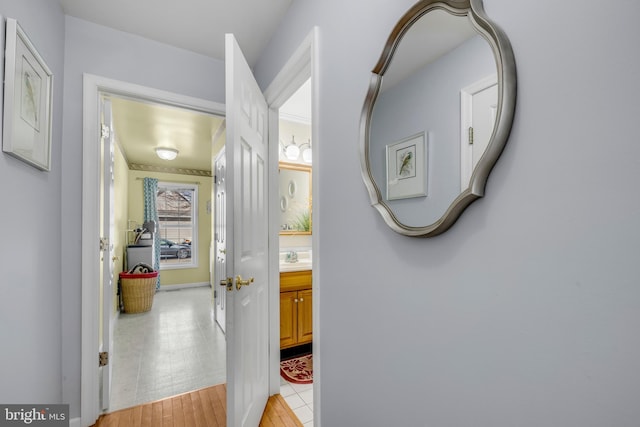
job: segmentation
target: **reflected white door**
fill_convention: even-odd
[[[471,176],[476,165],[486,150],[495,125],[497,111],[498,93],[497,76],[489,76],[461,90],[461,122],[462,126],[461,133],[461,189],[464,190],[468,187]]]
[[[474,168],[485,151],[494,128],[497,109],[497,84],[495,84],[473,94],[472,99],[472,114],[473,118],[472,123],[473,132],[472,157],[472,168]]]
[[[113,355],[113,329],[114,311],[113,298],[114,292],[113,265],[116,260],[114,249],[115,214],[114,209],[114,158],[113,127],[110,100],[102,98],[101,145],[101,157],[103,155],[101,181],[102,200],[101,221],[101,268],[102,272],[101,279],[102,301],[101,313],[102,333],[102,340],[99,351]],[[112,373],[111,362],[102,367],[101,408],[108,409],[110,402],[111,379]]]
[[[222,331],[226,333],[226,289],[217,285],[225,278],[226,270],[226,165],[226,159],[224,146],[214,161],[215,181],[215,189],[214,234],[215,242],[214,253],[215,259],[214,278],[215,300],[215,318]]]
[[[258,425],[268,398],[269,326],[268,309],[268,243],[267,144],[268,140],[267,117],[268,111],[265,99],[233,35],[228,33],[225,39],[227,134],[225,149],[228,172],[226,178],[227,211],[226,232],[227,252],[226,277],[234,277],[234,286],[227,293],[227,314],[226,318],[227,342],[227,427],[254,427]]]

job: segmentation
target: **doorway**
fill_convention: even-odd
[[[150,313],[134,315],[120,314],[114,326],[114,344],[111,359],[113,372],[110,411],[225,382],[225,349],[224,336],[215,327],[209,315],[212,297],[208,250],[211,233],[211,213],[201,209],[211,197],[211,163],[200,159],[212,158],[211,138],[223,124],[223,118],[202,113],[143,100],[124,98],[105,93],[111,99],[115,146],[114,167],[117,179],[120,170],[122,184],[116,187],[116,197],[120,199],[116,235],[125,235],[125,239],[141,224],[142,177],[151,177],[163,181],[163,186],[172,186],[178,198],[185,193],[181,188],[192,187],[187,196],[199,196],[193,200],[184,197],[194,208],[194,217],[186,219],[167,202],[157,232],[163,240],[173,242],[166,248],[162,244],[161,267],[161,289],[154,297],[154,306]],[[178,163],[159,160],[152,151],[157,147],[168,145],[178,150]],[[179,246],[189,253],[185,258],[168,251]],[[123,269],[132,269],[132,262],[127,262]],[[118,256],[124,254],[117,244]],[[189,141],[184,134],[194,135]],[[124,245],[133,243],[125,240]]]
[[[312,325],[313,311],[312,257],[313,235],[312,213],[315,207],[312,188],[313,154],[311,101],[311,79],[308,79],[290,96],[278,110],[279,126],[279,166],[278,192],[280,216],[279,249],[280,286],[280,361],[283,371],[279,392],[302,424],[313,423],[313,329]]]
[[[81,416],[83,425],[91,425],[101,411],[101,398],[109,395],[110,377],[102,367],[97,372],[95,362],[95,349],[109,347],[101,344],[105,342],[112,342],[116,313],[115,306],[117,300],[111,292],[101,293],[99,287],[94,285],[101,272],[101,249],[95,242],[99,239],[101,194],[101,179],[95,168],[102,163],[99,144],[94,143],[106,134],[99,124],[102,114],[100,100],[104,97],[141,101],[143,104],[185,109],[206,115],[223,116],[225,112],[224,105],[203,100],[86,74],[84,78],[84,99],[85,117],[83,131],[83,183],[82,206],[83,211],[82,256],[82,319]],[[105,310],[107,320],[103,327],[99,327],[98,308],[108,298],[115,302]],[[120,240],[120,252],[123,253],[126,235],[124,230],[128,230],[128,217],[124,217],[125,228],[113,234]],[[200,251],[199,263],[208,271],[208,247]],[[204,283],[196,281],[189,281],[190,285],[210,285],[208,278]],[[123,262],[124,254],[118,255],[121,270],[125,268]],[[208,177],[198,176],[194,180],[203,184]],[[115,247],[115,239],[106,246]],[[201,208],[206,210],[206,203],[202,203]],[[130,182],[140,183],[133,178]]]
[[[282,108],[292,96],[306,83],[309,93],[305,108],[309,111],[311,132],[310,141],[295,138],[300,144],[309,142],[316,147],[319,140],[318,99],[318,52],[316,48],[318,29],[314,28],[300,45],[264,92],[266,100],[270,108],[269,120],[270,138],[270,155],[270,176],[275,177],[279,176],[279,160],[281,151],[285,142],[284,137],[281,146],[279,133],[280,110],[287,111],[287,107]],[[281,204],[278,180],[273,179],[270,183],[269,199],[270,225],[270,247],[279,249],[270,252],[270,282],[276,284],[274,291],[270,293],[270,306],[279,308],[270,312],[270,361],[270,394],[281,394],[280,356],[281,298],[279,286],[280,282],[280,256]],[[319,236],[322,232],[319,212],[315,208],[312,212],[312,234],[317,237],[309,239],[312,270],[311,274],[312,290],[312,349],[314,382],[308,393],[313,394],[313,411],[311,423],[320,424],[321,386],[320,375],[320,327],[319,304],[321,291],[320,274],[320,262],[318,255]],[[312,155],[311,184],[312,203],[318,206],[321,198],[318,189],[318,175],[320,160],[317,155]]]
[[[130,314],[118,302],[122,300],[114,294],[114,334],[110,357],[112,381],[108,410],[113,411],[222,383],[226,380],[225,336],[215,325],[211,311],[213,295],[209,250],[212,232],[212,213],[209,207],[212,190],[211,159],[221,143],[215,136],[224,125],[224,117],[144,99],[100,93],[110,101],[114,144],[112,159],[115,178],[116,211],[113,220],[116,230],[113,246],[116,255],[115,272],[130,270],[139,260],[157,268],[151,255],[147,260],[129,256],[151,247],[139,247],[134,241],[143,219],[143,178],[158,179],[157,204],[159,219],[155,232],[160,244],[160,289],[154,296],[153,307],[149,312]],[[156,148],[169,148],[178,152],[174,160],[160,159],[155,152]]]

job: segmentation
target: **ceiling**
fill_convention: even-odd
[[[211,174],[212,142],[224,143],[225,131],[225,117],[213,115],[175,107],[115,96],[111,96],[113,127],[116,142],[121,149],[130,169],[207,176]],[[280,118],[286,121],[309,124],[311,120],[311,81],[307,81],[279,108]],[[176,149],[179,153],[176,159],[170,161],[160,159],[155,153],[155,149],[160,147]]]
[[[446,54],[478,34],[474,29],[468,17],[455,16],[443,10],[435,10],[426,14],[416,21],[406,33],[394,54],[392,62],[384,76],[384,85],[383,90],[387,90],[417,71]]]
[[[233,33],[244,53],[249,64],[253,66],[280,23],[293,0],[150,0],[59,0],[65,14],[98,24],[195,52],[220,60],[224,60],[224,33]]]
[[[211,171],[212,142],[218,134],[224,135],[225,127],[224,117],[211,115],[175,107],[128,99],[112,97],[112,111],[115,139],[131,169],[205,176],[209,176]],[[160,159],[155,153],[155,148],[174,148],[179,152],[176,159],[170,161]]]
[[[254,65],[265,46],[278,26],[293,0],[179,0],[59,0],[65,14],[217,59],[224,60],[224,34],[233,32],[250,65]],[[113,97],[112,104],[115,137],[131,169],[150,170],[199,175],[211,174],[211,144],[216,132],[224,132],[224,118],[172,107]],[[169,161],[159,159],[155,154],[155,148],[160,146],[178,149],[179,153],[175,160]],[[293,115],[305,114],[293,111]]]

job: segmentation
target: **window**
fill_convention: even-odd
[[[159,182],[156,205],[158,213],[159,224],[160,256],[160,269],[192,267],[197,267],[197,240],[198,236],[197,229],[197,202],[198,196],[197,185]]]

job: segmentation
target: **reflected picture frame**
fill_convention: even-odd
[[[427,196],[426,168],[427,162],[427,151],[426,149],[427,143],[424,131],[396,142],[386,145],[386,157],[387,189],[386,194],[387,200],[395,200]]]
[[[6,21],[4,83],[4,104],[2,138],[2,148],[4,152],[13,156],[38,169],[45,171],[51,171],[52,108],[53,73],[17,21],[8,17]]]

